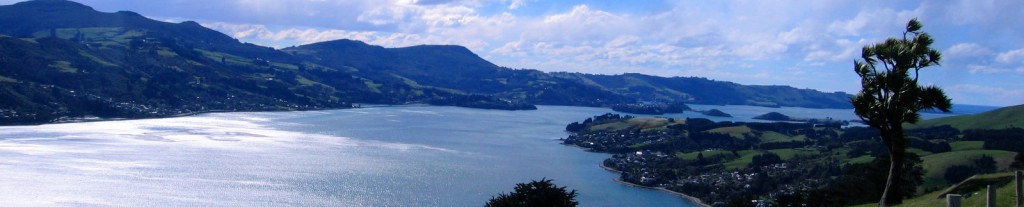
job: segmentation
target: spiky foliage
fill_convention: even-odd
[[[501,193],[499,196],[493,198],[484,206],[489,207],[573,207],[579,205],[574,198],[577,194],[575,190],[567,191],[565,187],[559,187],[553,184],[551,179],[542,179],[539,181],[533,181],[529,183],[520,183],[515,186],[515,191],[508,194]]]
[[[883,140],[891,157],[889,173],[885,190],[880,201],[880,206],[897,203],[907,195],[894,195],[893,189],[897,189],[900,184],[898,180],[905,157],[907,141],[904,136],[903,123],[915,123],[920,120],[919,110],[936,109],[947,112],[951,109],[951,101],[940,88],[933,86],[922,86],[918,84],[919,73],[923,68],[938,65],[942,54],[930,46],[935,41],[929,34],[921,31],[922,25],[917,19],[909,20],[902,38],[891,38],[881,43],[865,46],[862,51],[862,60],[855,61],[854,71],[861,77],[862,89],[852,100],[857,115],[870,126],[879,129]]]

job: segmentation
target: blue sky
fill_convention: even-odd
[[[481,56],[499,65],[516,68],[607,74],[642,73],[663,76],[695,76],[755,85],[789,85],[800,88],[854,93],[859,90],[859,79],[852,70],[853,61],[864,45],[899,35],[910,18],[919,18],[937,41],[934,46],[945,54],[941,65],[923,71],[921,83],[942,86],[955,103],[1003,106],[1024,104],[1024,11],[1024,1],[1004,0],[868,1],[852,0],[786,1],[760,0],[721,1],[657,1],[435,0],[177,0],[155,1],[120,0],[78,0],[101,11],[132,10],[155,19],[176,22],[192,20],[247,42],[276,47],[284,47],[343,38],[360,40],[385,47],[398,47],[425,44],[456,44],[466,46]],[[0,0],[0,4],[11,4],[18,1]]]

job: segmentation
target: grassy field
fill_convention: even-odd
[[[669,125],[677,124],[681,122],[681,120],[676,120],[676,122],[670,123],[666,118],[652,117],[643,117],[641,118],[633,118],[626,121],[619,121],[608,123],[601,124],[589,127],[591,131],[610,131],[630,129],[637,129],[637,128],[645,130],[652,129],[660,129],[665,127]]]
[[[895,206],[904,207],[939,207],[947,205],[945,197],[940,198],[938,197],[948,189],[939,190],[906,200],[901,204]],[[1014,187],[1012,183],[1006,183],[1001,185],[997,186],[996,190],[997,194],[996,206],[1013,206],[1014,204],[1013,195],[1015,195]],[[977,206],[985,206],[987,201],[985,200],[987,191],[987,189],[982,188],[970,193],[964,194],[966,198],[963,199],[962,206],[972,207]],[[1000,177],[1013,176],[1012,172],[1005,172],[979,176],[973,179],[990,179]],[[878,206],[876,202],[867,204],[857,205],[857,207],[873,207]]]
[[[723,150],[711,150],[709,151],[694,152],[684,153],[677,153],[676,156],[681,159],[686,160],[697,160],[698,153],[699,154],[703,154],[705,158],[708,158],[714,156],[718,156],[722,155],[727,156],[732,156],[732,152],[731,151]]]
[[[751,163],[754,156],[763,154],[764,152],[760,150],[744,150],[742,151],[737,151],[740,156],[738,159],[732,160],[723,164],[724,167],[728,169],[738,169],[746,167]],[[784,160],[788,160],[799,155],[814,155],[819,153],[819,151],[815,149],[809,149],[800,148],[796,149],[783,149],[767,150],[770,152],[777,154],[780,158]],[[705,157],[709,156],[705,152]]]
[[[743,150],[741,151],[737,151],[740,157],[724,163],[723,166],[729,169],[739,169],[747,166],[751,163],[754,156],[763,154],[764,152],[760,150]],[[676,154],[677,157],[684,160],[696,160],[698,155],[699,154],[703,154],[705,158],[709,158],[713,156],[724,156],[731,158],[734,156],[731,151],[725,150],[711,150],[709,151],[693,152]],[[815,149],[783,149],[767,150],[778,155],[784,160],[788,160],[799,155],[812,155],[820,153]]]
[[[73,67],[70,62],[64,61],[57,61],[52,64],[48,66],[51,67],[67,73],[74,73],[78,72],[78,68]]]
[[[741,125],[743,126],[724,127],[712,129],[706,132],[715,133],[727,134],[735,138],[743,138],[745,133],[746,134],[752,133],[753,130],[747,126],[745,125]]]
[[[728,169],[739,169],[747,166],[751,163],[754,156],[762,154],[762,152],[758,150],[744,150],[739,152],[741,158],[724,163],[723,166]]]
[[[974,160],[979,158],[983,155],[992,156],[1001,170],[1006,168],[1012,160],[1016,153],[1007,151],[997,150],[968,150],[964,151],[955,151],[930,155],[922,157],[922,166],[926,172],[924,176],[925,183],[921,186],[924,189],[951,185],[944,180],[945,171],[948,167],[956,165],[968,165],[972,164]]]
[[[723,164],[726,168],[731,169],[737,169],[745,167],[751,163],[753,156],[761,154],[761,151],[751,150],[736,151],[740,156],[739,158],[729,161]],[[703,154],[705,158],[709,158],[713,156],[725,156],[730,158],[734,157],[731,151],[723,150],[711,150],[709,151],[694,152],[684,153],[680,153],[676,154],[677,157],[684,160],[696,160],[698,155],[699,154]]]
[[[984,141],[958,141],[956,142],[951,142],[950,145],[952,149],[951,151],[958,151],[975,150],[979,150],[983,149],[983,147]]]
[[[80,51],[79,54],[80,55],[100,64],[104,66],[110,67],[114,67],[117,66],[116,64],[106,61],[100,58],[86,52],[82,51]]]
[[[906,152],[907,151],[909,153],[913,153],[919,156],[926,156],[934,154],[934,153],[920,149],[916,148],[907,148]]]
[[[806,138],[807,139],[805,135],[789,136],[777,132],[769,131],[765,131],[761,137],[762,143],[784,142],[801,141],[806,141]]]
[[[199,49],[195,50],[199,52],[204,56],[211,59],[216,61],[223,60],[225,64],[241,65],[246,66],[254,66],[251,59],[220,52],[216,52]]]
[[[863,155],[858,157],[852,158],[850,159],[845,162],[847,164],[851,164],[868,163],[874,160],[875,159],[873,156],[867,155]]]
[[[818,154],[819,150],[811,148],[788,148],[786,149],[780,149],[768,150],[771,152],[777,154],[780,158],[784,160],[788,160],[799,155],[811,155]]]

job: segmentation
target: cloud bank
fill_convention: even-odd
[[[269,0],[235,0],[211,2],[195,0],[179,0],[171,2],[137,2],[110,0],[83,0],[82,2],[106,11],[129,10],[164,19],[195,20],[244,41],[276,47],[285,47],[343,38],[359,40],[388,47],[400,47],[424,44],[460,44],[503,67],[610,74],[634,72],[665,76],[699,76],[748,84],[785,85],[829,91],[857,92],[859,80],[850,69],[862,46],[900,35],[908,19],[919,18],[925,25],[924,29],[937,39],[936,46],[947,54],[942,66],[926,74],[926,79],[939,86],[974,85],[1013,91],[1021,88],[1018,80],[1024,76],[1024,37],[1018,34],[1024,30],[1024,2],[987,0],[868,2],[848,0],[809,1],[650,1],[638,2],[510,0],[360,0],[338,1],[314,0],[279,1]],[[953,95],[954,102],[995,105],[1022,104],[1024,99],[977,95]]]

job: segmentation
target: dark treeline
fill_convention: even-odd
[[[963,139],[973,141],[985,141],[984,149],[1003,150],[1019,152],[1024,151],[1024,129],[1018,128],[1008,128],[1010,129],[988,130],[969,130],[964,132]]]

